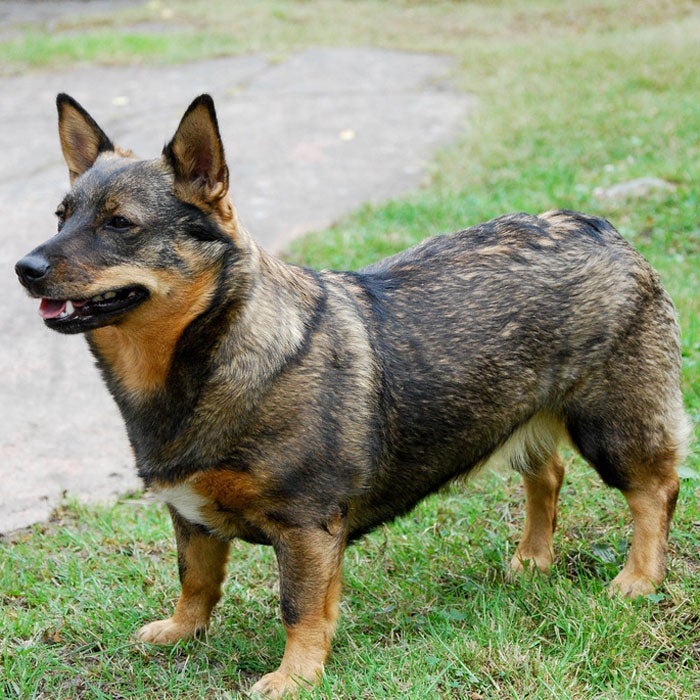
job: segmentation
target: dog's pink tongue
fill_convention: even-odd
[[[40,305],[39,313],[43,320],[59,317],[62,314],[66,307],[66,301],[54,300],[42,298]]]

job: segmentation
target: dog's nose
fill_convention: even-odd
[[[34,253],[30,253],[19,261],[15,266],[15,270],[22,284],[27,287],[41,280],[47,274],[50,269],[50,263],[44,256]]]

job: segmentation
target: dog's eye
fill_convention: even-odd
[[[65,208],[62,206],[56,210],[55,215],[58,219],[57,226],[58,232],[62,229],[65,223],[66,215]]]
[[[124,231],[129,229],[133,227],[133,223],[128,219],[123,216],[117,215],[109,217],[104,223],[105,228],[111,229],[115,231]]]

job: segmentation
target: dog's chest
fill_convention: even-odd
[[[208,520],[206,513],[211,506],[210,501],[201,494],[186,481],[175,485],[160,485],[152,487],[152,493],[159,500],[166,503],[177,511],[179,515],[191,523],[208,527]]]
[[[193,524],[201,526],[214,533],[225,538],[239,537],[256,541],[266,540],[258,526],[265,509],[259,487],[253,478],[244,473],[222,470],[210,470],[204,472],[200,472],[185,480],[177,483],[157,482],[151,485],[151,491],[157,499],[168,504],[183,518]]]

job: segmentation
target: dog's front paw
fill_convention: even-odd
[[[317,676],[312,680],[306,679],[300,676],[292,676],[279,669],[264,676],[251,688],[250,693],[252,696],[275,700],[283,697],[288,698],[294,697],[301,688],[310,687],[317,682]]]
[[[185,639],[195,635],[199,632],[199,629],[189,624],[178,623],[171,618],[153,622],[142,627],[136,634],[137,639],[144,642],[154,644],[172,644],[181,639]]]
[[[632,599],[652,594],[656,592],[656,587],[653,582],[649,577],[627,572],[623,569],[610,584],[608,591],[610,595],[622,594],[624,597]]]
[[[544,574],[549,572],[553,562],[553,558],[551,552],[547,550],[540,552],[522,552],[518,550],[511,560],[506,571],[506,578],[510,581],[515,581],[524,574],[538,572]]]

